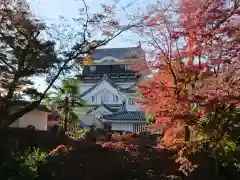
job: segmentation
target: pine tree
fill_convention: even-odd
[[[5,99],[13,99],[16,94],[16,90],[20,90],[22,95],[23,95],[30,91],[24,91],[24,88],[35,84],[31,80],[32,77],[47,74],[51,69],[55,68],[59,61],[54,50],[54,42],[48,41],[43,39],[43,34],[46,29],[45,25],[34,18],[29,10],[28,6],[22,1],[15,1],[18,3],[13,5],[14,1],[6,0],[1,1],[1,5],[0,28],[0,66],[1,74],[0,85],[4,93],[1,94],[1,97]]]

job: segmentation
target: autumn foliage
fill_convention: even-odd
[[[140,34],[148,37],[149,43],[158,56],[148,64],[154,72],[152,76],[141,83],[139,87],[142,96],[139,101],[146,113],[156,116],[156,126],[161,126],[165,132],[165,141],[171,144],[177,143],[173,139],[177,139],[183,142],[188,141],[192,138],[193,141],[202,141],[205,135],[214,142],[218,143],[228,135],[229,138],[229,130],[239,123],[236,117],[236,112],[240,101],[239,94],[239,55],[240,49],[239,34],[240,24],[239,7],[229,5],[229,1],[223,0],[181,0],[179,4],[165,7],[157,5],[149,11],[150,15],[144,16],[142,26],[138,28]]]
[[[13,178],[22,179],[34,179],[32,178],[26,178],[27,172],[25,171],[19,171],[19,162],[13,161],[12,156],[15,152],[21,153],[30,148],[30,150],[35,148],[39,149],[39,152],[43,152],[47,155],[43,160],[37,163],[37,179],[40,180],[45,179],[54,180],[58,179],[69,180],[69,179],[74,180],[80,177],[91,180],[94,180],[100,177],[107,180],[118,179],[126,179],[126,180],[134,178],[141,180],[152,179],[150,180],[169,179],[175,179],[196,180],[207,179],[215,180],[215,175],[211,173],[213,165],[212,161],[201,156],[197,162],[206,168],[193,173],[188,177],[184,177],[182,173],[178,171],[178,164],[175,162],[173,157],[174,153],[167,150],[162,150],[156,149],[150,146],[154,141],[155,138],[147,134],[141,134],[139,135],[131,133],[112,133],[112,140],[107,140],[98,144],[96,144],[90,140],[74,141],[69,139],[65,136],[57,136],[50,132],[44,131],[31,131],[28,129],[8,129],[10,130],[0,131],[1,136],[0,155],[1,162],[0,167],[0,171],[3,179]]]

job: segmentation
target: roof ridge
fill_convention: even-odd
[[[103,118],[109,116],[117,115],[122,113],[129,112],[127,111],[120,111],[110,114],[103,115]]]
[[[103,48],[95,49],[93,52],[93,57],[94,61],[97,60],[99,60],[105,57],[110,56],[114,57],[118,59],[129,59],[127,60],[134,59],[138,59],[138,55],[139,56],[145,57],[145,53],[143,49],[139,46],[132,46],[130,47],[111,48]]]
[[[124,118],[128,118],[125,120],[139,120],[144,121],[145,119],[145,113],[142,111],[121,111],[123,112],[118,112],[111,114],[107,115],[103,115],[103,117],[102,118],[107,120],[108,119],[114,118],[111,120],[116,120],[120,117],[116,117],[119,115],[123,117],[120,118],[120,120],[124,120]],[[134,118],[132,117],[136,117],[136,119]]]
[[[95,49],[95,51],[98,50],[104,50],[117,49],[123,49],[136,48],[140,48],[138,49],[142,48],[138,46],[129,46],[127,47],[119,47],[107,48],[103,48]],[[93,50],[93,52],[94,52],[94,51]]]
[[[113,109],[102,101],[100,102],[102,103],[92,108],[85,113],[87,114],[93,111],[94,110],[95,110],[100,107],[102,106],[106,108],[108,110],[113,113]]]
[[[105,108],[111,112],[112,112],[112,108],[110,107],[106,104],[105,105],[102,101],[102,104]]]
[[[115,86],[116,89],[119,89],[121,87],[115,83],[113,83],[115,82],[111,80],[107,74],[104,74],[105,80],[106,80],[114,86]]]
[[[102,82],[105,80],[115,88],[117,89],[121,88],[109,78],[107,74],[104,74],[101,80],[100,80],[94,85],[89,89],[81,94],[80,94],[79,98],[83,97],[84,96],[90,92],[94,89]]]

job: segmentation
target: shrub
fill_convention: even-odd
[[[2,179],[14,180],[18,180],[25,179],[23,180],[33,179],[39,176],[38,169],[40,161],[41,163],[47,156],[47,154],[39,149],[35,148],[29,148],[24,152],[23,153],[19,151],[12,153],[12,156],[6,161],[2,163],[1,168],[1,174],[4,178]]]
[[[75,140],[79,140],[85,138],[87,132],[88,134],[89,130],[83,129],[81,129],[75,132],[66,132],[66,135]]]

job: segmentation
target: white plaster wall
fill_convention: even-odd
[[[47,130],[48,121],[47,123],[48,115],[48,113],[46,112],[41,111],[37,110],[34,110],[26,114],[20,118],[12,124],[11,123],[10,127],[15,127],[24,128],[28,126],[28,125],[32,125],[38,130]]]
[[[81,84],[81,86],[79,90],[79,94],[81,94],[88,90],[93,86],[96,84],[93,83],[85,83]],[[133,82],[130,82],[126,83],[115,83],[118,85],[122,88],[127,88],[133,84],[135,83]]]
[[[108,95],[108,101],[105,101],[104,104],[120,104],[118,105],[122,104],[122,97],[118,95],[119,94],[115,92],[111,92],[106,89],[102,89],[104,90],[101,90],[95,94],[93,95],[94,97],[94,102],[92,102],[92,96],[88,98],[87,100],[86,98],[86,103],[91,105],[92,104],[96,105],[96,104],[98,105],[102,103],[102,97],[104,93],[107,93]],[[118,102],[115,102],[113,98],[114,96],[118,96]]]
[[[19,119],[17,120],[10,125],[8,126],[11,127],[15,128],[19,127]]]
[[[130,105],[126,104],[126,109],[129,111],[140,111],[141,110],[141,106],[139,104],[135,103],[134,105]]]
[[[137,111],[141,109],[140,103],[139,105],[136,101],[136,96],[125,96],[126,102],[126,109],[129,111]],[[128,100],[129,102],[129,98],[131,98],[135,99],[135,103],[133,105],[129,104]]]
[[[101,104],[102,100],[101,99],[102,93],[107,91],[109,94],[109,101],[107,102],[103,102],[106,104],[122,104],[122,98],[118,93],[117,89],[116,89],[110,85],[107,81],[104,81],[92,91],[81,99],[85,100],[86,104],[92,105],[96,105]],[[118,102],[114,102],[112,96],[114,95],[118,95]],[[95,96],[95,98],[94,102],[92,102],[92,96]]]
[[[116,89],[106,81],[105,80],[100,84],[93,90],[89,93],[83,97],[83,99],[87,99],[93,95],[94,95],[103,90],[104,90],[104,89],[109,91],[114,94],[118,94],[118,93],[117,89]]]
[[[122,131],[126,131],[133,132],[133,124],[129,123],[121,123],[123,124],[117,123],[111,123],[111,130]]]
[[[134,105],[126,105],[127,112],[128,111],[136,111],[136,106]]]

